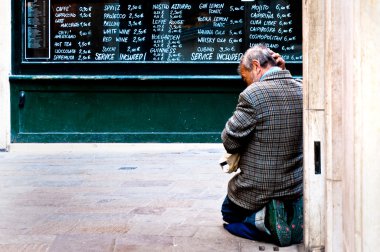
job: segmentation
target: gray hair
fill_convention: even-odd
[[[276,66],[276,63],[272,56],[272,52],[269,48],[262,44],[258,44],[248,49],[240,59],[240,63],[238,69],[239,74],[241,66],[244,66],[248,71],[252,70],[253,66],[253,65],[252,61],[257,59],[261,67],[267,67],[268,64],[272,66]]]

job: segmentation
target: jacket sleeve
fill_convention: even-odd
[[[228,153],[235,153],[240,152],[247,142],[255,128],[256,124],[256,109],[251,101],[251,99],[246,92],[242,92],[239,96],[238,104],[233,114],[226,123],[224,130],[222,132],[221,136],[224,147]]]

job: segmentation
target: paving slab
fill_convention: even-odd
[[[233,174],[224,174],[217,163],[224,150],[222,144],[177,144],[12,144],[9,152],[0,152],[0,251],[66,251],[193,251],[197,252],[208,251],[240,251],[282,251],[286,252],[305,251],[302,244],[282,248],[266,243],[257,242],[233,236],[224,230],[220,210],[225,195],[228,181]]]

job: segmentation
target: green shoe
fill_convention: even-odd
[[[289,227],[287,223],[287,215],[283,201],[277,200],[271,200],[267,206],[267,210],[265,218],[265,225],[269,230],[271,234],[271,237],[278,246],[289,246],[291,242],[291,232]]]
[[[293,244],[297,244],[302,242],[303,240],[303,233],[304,229],[303,222],[303,197],[301,197],[291,203],[291,206],[293,210],[292,220],[289,220],[289,226],[291,230],[291,243]]]

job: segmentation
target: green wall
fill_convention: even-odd
[[[11,88],[11,139],[12,143],[21,142],[127,142],[161,142],[165,143],[176,142],[221,142],[220,135],[226,121],[231,115],[235,108],[239,92],[245,88],[239,79],[215,79],[211,78],[189,79],[156,79],[102,78],[57,78],[53,76],[16,76],[10,78]],[[22,107],[19,103],[21,91],[25,93],[25,101]]]

